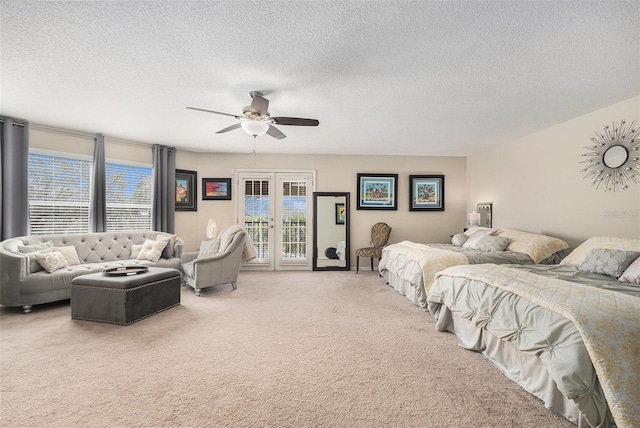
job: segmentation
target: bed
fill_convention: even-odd
[[[390,286],[415,304],[426,310],[427,304],[426,298],[428,289],[432,283],[436,273],[448,267],[458,265],[491,263],[496,264],[556,264],[569,253],[569,245],[564,241],[557,238],[510,229],[495,229],[473,226],[463,233],[452,236],[452,244],[422,244],[409,241],[404,241],[386,246],[383,250],[379,266],[379,273]]]
[[[465,265],[450,267],[437,274],[427,296],[429,312],[435,317],[437,330],[455,333],[460,347],[479,352],[508,377],[542,400],[545,406],[580,426],[603,427],[640,427],[640,240],[602,237],[594,237],[579,246],[558,265]]]

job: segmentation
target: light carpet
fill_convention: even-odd
[[[0,308],[0,411],[2,426],[26,427],[448,427],[576,427],[543,407],[542,402],[513,383],[477,354],[458,347],[454,335],[435,331],[433,318],[401,296],[373,272],[241,272],[235,291],[228,285],[208,289],[198,299],[190,288],[182,288],[182,304],[129,326],[71,320],[69,302],[34,307],[33,313],[24,316],[18,308]]]

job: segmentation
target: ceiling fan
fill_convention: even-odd
[[[215,132],[218,134],[225,133],[236,129],[241,128],[248,134],[255,137],[267,134],[276,139],[283,139],[287,136],[273,125],[314,126],[319,126],[319,121],[315,119],[311,119],[288,117],[271,117],[268,111],[269,102],[259,91],[253,91],[248,94],[252,100],[251,105],[243,107],[242,115],[238,115],[193,107],[186,107],[189,109],[234,117],[241,122]]]

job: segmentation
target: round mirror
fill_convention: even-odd
[[[603,157],[603,161],[606,166],[610,168],[617,168],[623,165],[626,161],[628,157],[628,153],[624,146],[616,145],[612,146],[606,150]]]

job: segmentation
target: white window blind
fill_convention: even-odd
[[[152,167],[136,166],[112,162],[106,162],[106,197],[107,231],[138,230],[151,230],[152,190]]]
[[[88,160],[77,158],[35,153],[29,153],[29,199],[30,233],[34,235],[60,233],[83,233],[88,231],[89,219],[90,182],[92,162]]]

